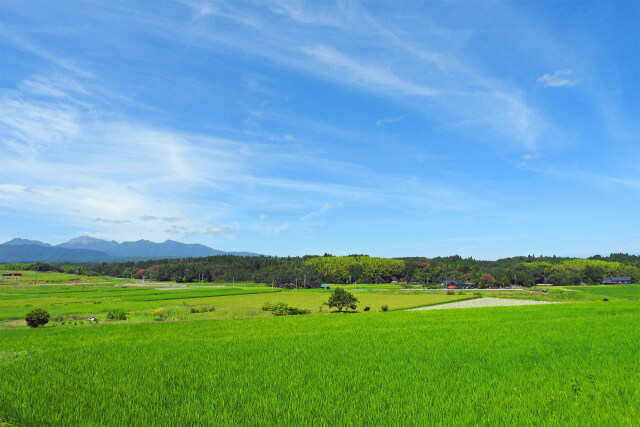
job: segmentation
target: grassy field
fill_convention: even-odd
[[[549,292],[555,295],[559,295],[567,298],[585,300],[602,300],[603,298],[607,298],[611,300],[640,300],[640,285],[614,285],[592,286],[568,287],[559,287],[550,289]]]
[[[84,283],[115,283],[116,280],[107,276],[91,276],[79,275],[55,272],[14,271],[23,275],[22,276],[16,277],[0,277],[0,285],[11,284],[24,284],[28,285],[41,284],[52,284],[77,283],[83,284]],[[124,282],[124,280],[119,280],[119,282]],[[10,272],[14,272],[12,269]]]
[[[640,307],[635,301],[601,301],[556,305],[342,315],[246,319],[218,322],[159,322],[131,324],[105,323],[86,327],[1,330],[0,337],[0,418],[12,423],[30,425],[399,425],[636,425],[640,415]]]
[[[54,318],[47,327],[75,325],[93,315],[102,321],[110,310],[121,309],[127,312],[128,322],[141,322],[159,320],[193,320],[272,316],[261,310],[262,304],[284,302],[295,307],[308,309],[315,313],[329,311],[321,305],[327,301],[331,290],[283,290],[266,287],[175,287],[163,290],[153,287],[133,287],[94,285],[5,286],[0,287],[0,328],[25,326],[24,315],[34,308],[45,308]],[[368,306],[373,311],[380,310],[384,304],[392,310],[443,303],[475,297],[471,294],[459,295],[448,295],[444,293],[406,292],[393,291],[381,292],[357,291],[360,311]],[[193,310],[205,312],[194,314]]]

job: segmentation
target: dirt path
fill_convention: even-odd
[[[484,298],[479,298],[443,304],[439,305],[415,308],[407,311],[417,311],[426,310],[445,309],[468,308],[486,307],[513,306],[546,304],[557,304],[558,302],[543,301],[510,299],[486,297]]]

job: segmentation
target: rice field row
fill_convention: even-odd
[[[150,321],[157,318],[160,309],[163,320],[194,320],[270,316],[260,309],[264,304],[281,302],[316,313],[329,311],[322,304],[328,300],[330,290],[284,290],[266,287],[176,287],[165,289],[146,287],[120,287],[97,285],[82,285],[76,286],[52,285],[48,286],[5,286],[0,289],[0,328],[25,326],[23,321],[25,314],[34,308],[45,308],[53,317],[53,321],[46,327],[69,326],[68,320],[93,317],[101,319],[110,311],[121,309],[126,311],[129,322]],[[381,310],[383,305],[392,310],[449,302],[474,297],[470,294],[458,295],[449,295],[442,293],[431,293],[381,292],[359,291],[355,294],[360,299],[359,308],[370,307],[371,311]],[[193,307],[208,308],[204,313],[192,313]]]
[[[16,424],[41,425],[379,425],[637,425],[640,408],[640,307],[637,301],[593,302],[532,306],[342,315],[247,319],[225,322],[171,322],[132,324],[102,324],[92,327],[1,330],[0,348],[0,419]]]

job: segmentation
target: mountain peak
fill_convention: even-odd
[[[72,239],[67,242],[52,246],[45,243],[23,239],[14,239],[2,245],[5,255],[0,254],[0,262],[3,262],[3,257],[7,259],[27,259],[31,261],[44,260],[62,260],[72,261],[76,259],[85,262],[135,260],[170,258],[201,257],[228,254],[244,256],[254,254],[243,252],[223,252],[201,244],[186,244],[168,239],[163,243],[158,243],[143,239],[121,243],[99,239],[87,235],[83,235]],[[52,253],[43,253],[44,248]],[[26,252],[18,254],[19,251]]]
[[[84,245],[98,243],[112,243],[105,240],[95,238],[87,235],[83,235],[75,238],[70,239],[67,243],[68,244]],[[115,244],[117,242],[111,241]]]
[[[37,240],[33,240],[18,238],[14,238],[2,244],[5,245],[10,245],[14,246],[23,245],[35,245],[48,247],[52,246],[50,244],[42,242]]]

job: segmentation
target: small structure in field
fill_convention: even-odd
[[[614,277],[604,278],[600,284],[603,285],[627,284],[632,284],[632,281],[630,277],[624,276],[620,276],[622,277]]]
[[[275,286],[288,289],[303,289],[321,288],[322,286],[320,282],[309,280],[296,280],[288,278],[283,278],[275,281]]]
[[[23,275],[20,273],[3,273],[2,276],[5,277],[20,277]]]
[[[441,283],[441,286],[445,287],[448,289],[473,289],[477,288],[477,284],[473,282],[465,282],[454,280],[445,280],[447,281]]]

